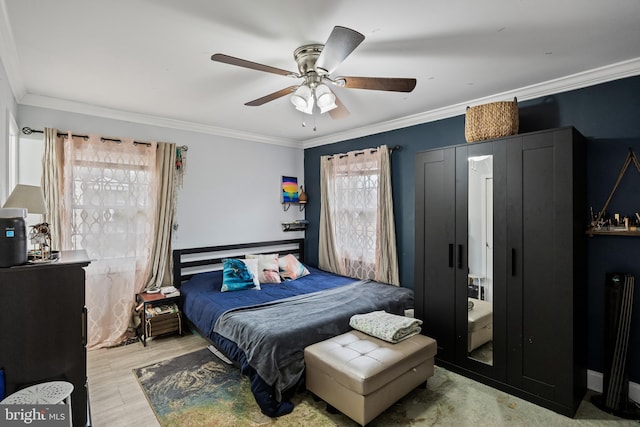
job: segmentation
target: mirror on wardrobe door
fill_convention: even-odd
[[[493,225],[493,156],[487,155],[468,158],[468,265],[469,269],[468,278],[468,310],[467,351],[470,358],[493,366]]]

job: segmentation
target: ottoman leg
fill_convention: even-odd
[[[340,411],[328,403],[326,403],[326,411],[331,414],[336,414],[341,413]]]
[[[331,414],[339,414],[340,412],[334,406],[327,403],[327,412]]]

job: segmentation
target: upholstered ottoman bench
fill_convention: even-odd
[[[493,339],[492,321],[493,317],[492,310],[492,303],[487,301],[469,298],[469,302],[473,303],[472,307],[468,312],[468,352],[470,352]]]
[[[415,335],[397,343],[386,342],[356,330],[349,332],[312,345],[305,348],[304,355],[306,367],[306,388],[317,396],[361,425],[365,425],[416,387],[424,383],[434,374],[434,359],[437,349],[435,340],[423,335]]]

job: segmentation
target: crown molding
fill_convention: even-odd
[[[371,126],[367,126],[306,141],[303,145],[304,149],[344,141],[384,132],[426,123],[465,114],[466,106],[510,99],[516,97],[519,102],[586,87],[619,79],[640,75],[640,57],[630,60],[621,62],[528,86],[484,97],[466,101],[453,105],[389,121],[382,122]]]
[[[0,0],[0,57],[1,61],[4,66],[9,85],[17,102],[26,94],[26,88],[24,82],[21,76],[17,51],[15,45],[6,7],[5,0]]]
[[[18,104],[58,110],[111,119],[188,131],[256,142],[299,148],[302,148],[299,142],[281,138],[268,137],[263,135],[196,123],[149,115],[118,110],[58,98],[29,94],[25,94]]]
[[[163,127],[183,130],[249,141],[299,148],[309,148],[358,138],[435,121],[465,114],[466,107],[516,97],[520,101],[538,98],[632,76],[640,75],[640,57],[630,60],[621,62],[548,81],[484,97],[466,101],[456,104],[404,117],[309,140],[302,142],[281,138],[277,138],[220,127],[106,108],[62,99],[29,94],[24,95],[18,99],[19,104],[54,109],[76,113]]]

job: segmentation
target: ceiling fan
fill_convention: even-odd
[[[348,116],[349,112],[335,95],[326,83],[340,87],[360,89],[403,92],[411,92],[416,84],[416,79],[410,78],[362,77],[351,77],[343,76],[332,79],[331,74],[355,49],[364,40],[365,36],[358,32],[342,26],[335,26],[325,44],[309,44],[298,47],[294,52],[294,58],[298,66],[298,72],[293,72],[218,53],[212,55],[211,60],[252,69],[281,75],[293,78],[300,78],[305,79],[299,84],[290,86],[244,104],[248,106],[259,106],[292,93],[291,101],[298,110],[308,114],[313,114],[315,105],[321,114],[327,111],[334,120]]]

